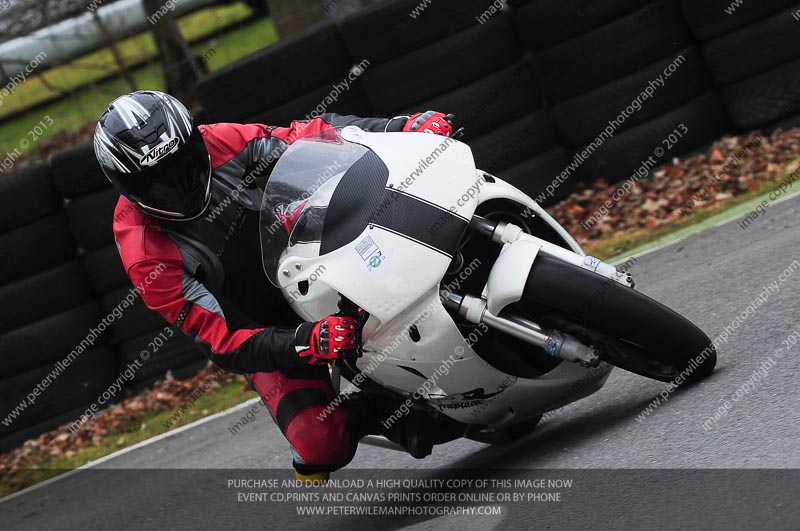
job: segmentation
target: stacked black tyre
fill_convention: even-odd
[[[377,5],[343,20],[341,30],[350,53],[356,57],[366,56],[372,64],[362,78],[375,115],[390,116],[428,110],[438,110],[456,115],[458,125],[465,128],[464,140],[471,146],[478,167],[495,174],[534,194],[566,165],[565,151],[558,147],[559,139],[543,107],[543,100],[528,65],[522,61],[522,47],[514,34],[510,17],[506,13],[492,11],[486,1],[464,0],[432,3],[420,12],[418,2],[411,0],[395,0]]]
[[[475,19],[485,8],[485,3],[478,0],[457,0],[432,4],[415,18],[408,16],[419,3],[408,0],[394,0],[373,6],[343,20],[341,26],[342,36],[352,57],[365,57],[372,65],[364,72],[362,79],[374,112],[378,115],[385,116],[414,108],[419,104],[440,97],[435,101],[449,101],[449,94],[495,73],[519,60],[521,50],[510,28],[508,18],[500,16],[486,24],[479,24]],[[454,98],[464,103],[475,96],[468,91],[466,95],[457,93]]]
[[[709,0],[703,3],[683,0],[683,10],[696,38],[703,41],[703,51],[716,83],[723,88],[724,99],[735,126],[743,132],[757,128],[792,127],[800,126],[800,3],[795,0],[775,0],[768,2],[744,2],[737,6],[723,0]]]
[[[87,273],[90,291],[99,302],[105,321],[109,323],[111,344],[118,350],[121,369],[141,363],[132,380],[136,384],[145,384],[160,376],[170,369],[180,373],[189,372],[204,360],[204,356],[191,340],[178,331],[173,331],[170,340],[154,353],[155,346],[151,347],[146,360],[142,358],[142,343],[146,346],[161,333],[167,324],[161,316],[146,307],[125,273],[114,238],[112,227],[113,222],[133,213],[133,209],[114,211],[120,196],[101,172],[94,156],[92,143],[87,143],[56,154],[51,160],[56,188],[66,202],[65,210],[71,233],[76,241]]]
[[[675,0],[656,0],[644,4],[631,0],[609,0],[605,2],[587,2],[583,0],[517,0],[513,16],[517,30],[532,53],[532,60],[544,94],[564,144],[580,155],[568,173],[574,173],[579,179],[617,181],[631,176],[644,165],[650,167],[663,160],[695,150],[723,134],[730,128],[728,116],[712,83],[707,67]]]
[[[114,351],[106,346],[109,334],[92,330],[101,319],[101,307],[92,297],[85,269],[77,254],[77,246],[71,235],[47,165],[37,164],[22,170],[0,175],[0,311],[0,448],[8,448],[32,435],[74,418],[80,408],[95,399],[115,377],[119,363]]]
[[[367,115],[370,110],[359,80],[362,73],[370,68],[369,64],[358,60],[354,62],[349,55],[334,23],[330,22],[315,26],[296,36],[279,42],[214,72],[203,79],[198,86],[199,98],[206,112],[206,118],[212,122],[253,122],[281,126],[288,125],[291,121],[312,118],[324,112],[333,112],[344,114]]]

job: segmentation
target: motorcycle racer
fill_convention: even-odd
[[[434,111],[385,119],[324,114],[312,120],[292,122],[288,127],[225,123],[196,125],[187,109],[176,98],[158,91],[138,91],[115,99],[99,119],[94,137],[95,154],[103,171],[121,195],[115,211],[113,229],[123,266],[134,285],[141,285],[144,278],[152,279],[141,295],[143,302],[196,341],[213,363],[228,371],[244,374],[261,397],[291,447],[294,467],[299,478],[319,477],[344,466],[353,458],[359,438],[374,430],[374,411],[353,401],[320,415],[335,398],[326,364],[353,354],[355,346],[355,321],[347,315],[332,315],[318,322],[299,322],[284,299],[265,280],[261,260],[258,221],[262,193],[272,167],[289,145],[303,136],[352,125],[374,132],[422,132],[452,136],[452,117]]]

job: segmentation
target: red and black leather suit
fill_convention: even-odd
[[[338,469],[351,461],[360,434],[353,433],[348,407],[337,407],[324,416],[319,416],[335,397],[326,366],[310,366],[299,362],[295,349],[295,330],[300,322],[283,298],[268,282],[262,268],[258,222],[261,197],[271,167],[264,168],[264,161],[276,159],[298,138],[329,128],[355,125],[367,131],[384,132],[391,121],[327,114],[309,121],[295,121],[288,127],[274,127],[261,124],[243,124],[222,123],[199,126],[211,157],[212,175],[212,198],[208,210],[194,222],[170,222],[148,217],[122,196],[116,206],[114,232],[124,267],[135,286],[147,286],[141,294],[144,303],[196,340],[213,363],[226,370],[245,374],[267,405],[278,426],[291,444],[295,468],[303,474]]]

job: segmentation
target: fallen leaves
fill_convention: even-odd
[[[71,432],[67,423],[57,429],[43,434],[36,439],[27,441],[20,447],[4,454],[0,454],[0,475],[13,475],[14,471],[35,468],[49,459],[63,456],[70,457],[80,448],[97,445],[104,436],[127,432],[133,427],[144,431],[147,425],[141,420],[147,415],[174,409],[190,401],[193,394],[205,384],[210,389],[244,378],[231,373],[225,373],[210,365],[186,380],[176,380],[169,371],[164,379],[156,382],[152,388],[124,400],[96,413],[94,417],[85,421],[78,430]],[[127,441],[121,436],[115,441],[121,447]]]
[[[639,180],[633,190],[616,202],[601,219],[585,228],[580,223],[595,215],[607,200],[617,192],[621,183],[609,183],[601,177],[560,202],[548,207],[548,211],[582,244],[609,236],[645,228],[651,230],[668,221],[679,219],[696,208],[708,206],[759,188],[800,167],[800,128],[787,131],[778,131],[768,135],[762,132],[753,132],[745,135],[724,137],[716,142],[707,150],[682,160],[673,159],[671,164],[661,165],[649,178]]]

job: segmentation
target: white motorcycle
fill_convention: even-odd
[[[476,169],[470,147],[456,140],[428,134],[368,133],[354,126],[338,131],[330,130],[295,142],[280,158],[265,190],[260,226],[265,273],[301,317],[312,322],[344,309],[360,317],[360,358],[334,366],[332,373],[338,391],[340,375],[350,381],[349,391],[390,395],[403,405],[382,424],[388,426],[412,410],[427,419],[428,439],[438,444],[461,437],[492,443],[528,433],[545,413],[595,393],[604,385],[613,366],[662,381],[697,381],[713,372],[717,355],[708,337],[687,319],[633,289],[631,275],[584,253],[578,243],[530,197],[499,178]],[[417,458],[430,454],[430,445],[405,449]],[[368,437],[365,442],[386,447],[398,447],[382,437]]]

